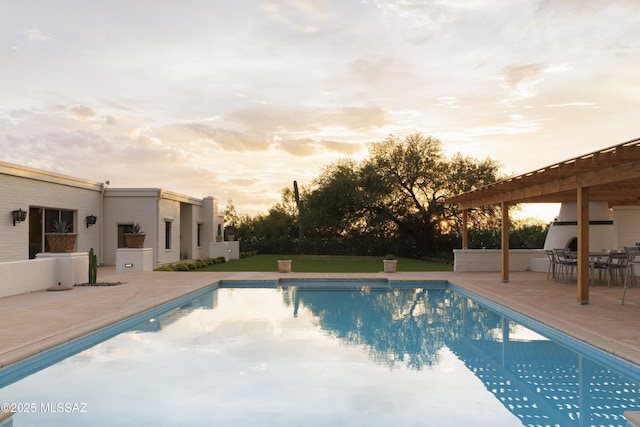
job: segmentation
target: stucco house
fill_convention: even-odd
[[[5,220],[0,222],[0,263],[33,259],[40,253],[47,253],[49,249],[44,234],[50,232],[55,221],[63,220],[70,224],[73,232],[78,233],[76,252],[87,252],[93,248],[101,265],[115,265],[117,249],[125,247],[124,233],[135,223],[139,223],[146,234],[145,248],[151,249],[153,266],[179,261],[184,258],[199,258],[217,256],[214,242],[224,235],[224,220],[218,209],[218,202],[214,197],[196,198],[157,188],[110,188],[107,184],[8,163],[0,162],[0,215],[5,215]]]

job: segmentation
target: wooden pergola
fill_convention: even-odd
[[[508,209],[511,204],[524,203],[558,203],[571,201],[577,202],[578,226],[577,300],[582,304],[587,304],[589,300],[589,201],[607,201],[609,206],[640,206],[640,138],[583,155],[543,168],[485,186],[447,199],[446,203],[457,204],[463,215],[463,249],[468,248],[467,213],[469,209],[494,204],[501,204],[502,212],[502,281],[509,282],[509,220]]]

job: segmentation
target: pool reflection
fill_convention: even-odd
[[[366,346],[373,360],[393,368],[403,365],[411,369],[419,370],[435,366],[443,348],[449,348],[502,404],[526,425],[626,425],[622,412],[629,410],[640,410],[640,386],[636,381],[625,378],[578,353],[545,338],[529,339],[512,338],[512,331],[521,330],[521,326],[463,296],[441,289],[386,290],[370,289],[329,292],[318,289],[289,287],[284,290],[283,297],[286,304],[294,307],[294,316],[303,307],[311,311],[322,328],[347,343]]]

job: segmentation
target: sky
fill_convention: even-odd
[[[477,159],[497,159],[506,175],[524,173],[638,137],[637,124],[640,113],[640,40],[637,32],[640,4],[637,0],[269,0],[125,0],[94,1],[0,0],[0,160],[101,182],[109,181],[111,187],[154,187],[198,197],[216,196],[222,209],[231,198],[238,213],[262,214],[280,200],[281,190],[295,181],[307,187],[326,165],[343,158],[365,159],[369,143],[417,132],[440,139],[448,156],[459,152]],[[557,215],[555,204],[551,213],[541,209],[532,215]]]

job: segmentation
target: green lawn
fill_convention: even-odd
[[[312,255],[257,255],[210,266],[196,271],[230,271],[234,272],[249,271],[277,271],[277,259],[292,259],[292,272],[379,272],[383,270],[383,257],[316,256]],[[447,264],[411,259],[399,258],[396,271],[452,271],[453,267]]]

